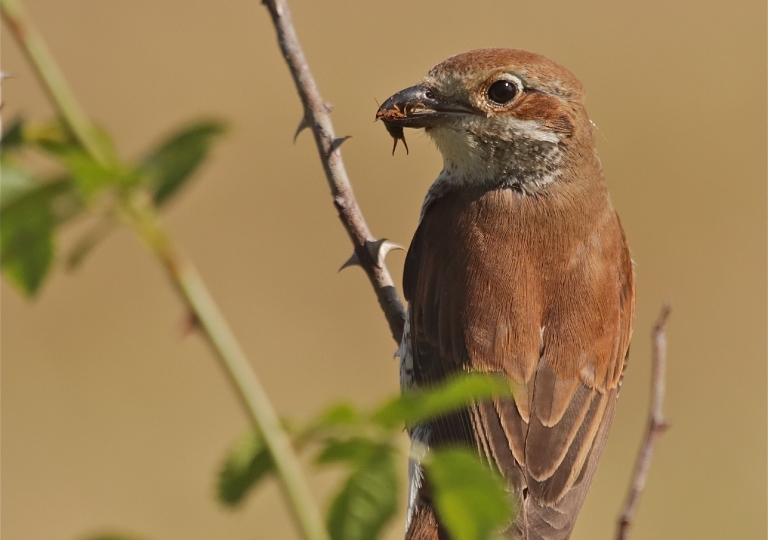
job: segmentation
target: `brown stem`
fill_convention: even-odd
[[[330,117],[330,109],[322,98],[312,75],[293,26],[289,9],[285,0],[264,0],[264,4],[268,9],[277,33],[278,42],[284,58],[289,68],[304,109],[303,123],[313,132],[320,157],[339,217],[353,244],[355,254],[372,285],[390,328],[393,337],[399,345],[402,338],[405,315],[404,309],[385,264],[372,255],[368,247],[376,240],[371,233],[358,206],[342,160],[339,148],[342,139],[336,139]]]
[[[664,418],[663,409],[666,381],[666,328],[670,312],[670,306],[665,303],[653,331],[653,364],[650,415],[648,427],[645,438],[639,452],[633,478],[622,515],[618,523],[617,540],[628,540],[630,536],[629,531],[639,504],[639,500],[645,486],[655,444],[658,438],[668,429],[669,425]]]

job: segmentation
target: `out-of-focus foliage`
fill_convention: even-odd
[[[220,122],[212,121],[204,121],[184,127],[173,134],[156,148],[152,150],[142,162],[139,169],[143,176],[148,179],[152,189],[155,203],[161,205],[168,201],[207,157],[213,139],[224,132],[224,126]]]
[[[329,509],[327,521],[332,540],[366,540],[376,538],[384,526],[396,514],[398,498],[398,473],[395,463],[396,450],[390,442],[377,442],[363,437],[351,440],[329,440],[318,458],[317,463],[343,463],[352,471],[334,499]]]
[[[475,453],[467,449],[455,448],[434,452],[427,466],[427,473],[431,482],[438,513],[445,525],[451,532],[451,537],[456,540],[485,540],[502,526],[510,522],[513,516],[510,501],[510,495],[506,493],[502,479],[496,475],[484,464],[479,461]]]
[[[270,453],[260,433],[252,429],[244,434],[234,446],[227,457],[219,475],[218,490],[219,499],[224,505],[235,506],[242,502],[246,493],[266,475],[274,472],[274,464]]]
[[[145,192],[158,207],[168,202],[189,179],[206,158],[216,136],[225,131],[222,122],[202,121],[181,128],[147,153],[147,157],[135,162],[121,160],[109,136],[102,131],[96,130],[96,139],[103,158],[98,161],[72,135],[60,120],[41,123],[14,122],[3,135],[0,177],[0,260],[3,272],[13,284],[29,297],[35,295],[48,275],[56,256],[56,233],[61,226],[78,217],[95,219],[96,223],[75,246],[68,257],[69,265],[74,266],[114,228],[110,225],[119,221],[122,209],[134,198]],[[30,153],[38,154],[55,163],[61,172],[52,177],[41,178],[23,166]]]
[[[303,430],[296,434],[294,443],[297,449],[311,448],[315,453],[315,462],[318,466],[343,465],[348,471],[348,475],[330,505],[327,518],[328,528],[333,540],[371,540],[377,538],[398,509],[399,480],[403,474],[396,465],[400,451],[398,437],[404,425],[413,426],[465,407],[473,401],[510,396],[509,386],[502,378],[476,374],[465,374],[427,391],[408,393],[389,400],[372,411],[362,411],[349,404],[336,405],[323,412]],[[456,540],[484,540],[511,520],[509,496],[497,474],[478,458],[474,450],[449,448],[429,451],[423,462],[434,491],[440,517]],[[258,433],[248,432],[231,450],[219,475],[218,492],[220,502],[228,506],[240,504],[249,492],[274,471],[268,450]]]

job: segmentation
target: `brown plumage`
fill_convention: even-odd
[[[413,429],[410,436],[429,447],[463,443],[474,447],[502,472],[519,507],[519,519],[504,532],[507,538],[560,540],[569,538],[606,441],[629,348],[634,316],[634,283],[631,259],[619,219],[612,207],[602,173],[580,83],[569,71],[539,55],[511,49],[483,49],[452,57],[432,69],[420,84],[402,91],[387,100],[376,114],[396,133],[404,127],[425,128],[444,156],[444,169],[430,189],[405,264],[404,289],[409,305],[407,329],[400,348],[402,388],[427,387],[458,371],[503,372],[513,387],[515,398],[475,404],[470,409]],[[417,462],[412,464],[406,540],[446,540],[448,536],[433,508],[428,484]]]

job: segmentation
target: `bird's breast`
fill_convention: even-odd
[[[612,279],[613,266],[601,260],[603,236],[598,232],[601,215],[554,193],[547,196],[532,196],[510,189],[477,189],[458,189],[444,194],[428,204],[408,254],[404,276],[404,289],[411,308],[412,330],[418,332],[413,345],[423,348],[422,358],[439,358],[445,365],[420,371],[468,368],[485,371],[501,371],[520,384],[530,379],[540,357],[545,327],[565,316],[561,313],[554,317],[554,310],[567,311],[574,305],[585,306],[601,302],[594,294],[603,294],[599,287]],[[418,383],[419,366],[415,366],[414,380]],[[432,379],[438,375],[429,372],[425,378]]]

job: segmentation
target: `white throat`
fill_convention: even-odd
[[[555,180],[558,175],[561,157],[560,138],[558,134],[542,127],[538,121],[504,117],[475,117],[467,115],[451,124],[432,128],[426,131],[443,155],[444,168],[436,182],[445,182],[455,185],[478,185],[485,184],[514,187],[526,190],[539,188]]]

